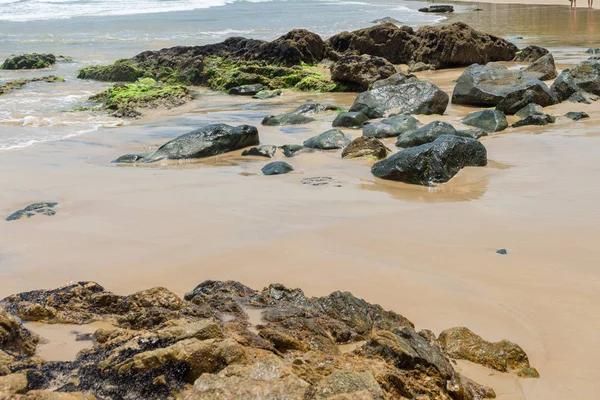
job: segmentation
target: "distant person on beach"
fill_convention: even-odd
[[[571,5],[571,9],[577,8],[576,7],[576,0],[570,0]]]
[[[588,0],[588,8],[593,8],[593,0]]]

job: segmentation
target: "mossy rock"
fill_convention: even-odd
[[[0,85],[0,95],[8,93],[13,90],[19,89],[29,83],[38,82],[55,83],[65,82],[64,78],[53,75],[33,78],[29,79],[21,79],[10,81],[4,84],[5,85]]]
[[[25,54],[12,57],[8,58],[4,62],[0,67],[0,69],[7,70],[34,69],[41,69],[50,67],[56,63],[56,57],[51,54],[41,54],[33,53],[31,54]]]
[[[89,79],[106,82],[135,82],[140,78],[144,76],[144,72],[128,62],[118,61],[113,64],[106,66],[91,66],[81,69],[78,74],[78,79]]]

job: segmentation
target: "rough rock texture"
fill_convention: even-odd
[[[4,220],[11,221],[18,220],[24,217],[29,218],[37,214],[40,214],[48,216],[53,216],[57,213],[53,208],[59,203],[53,202],[37,202],[39,203],[34,203],[27,206],[26,207],[11,214]]]
[[[333,80],[347,85],[358,90],[367,90],[371,84],[379,80],[388,78],[396,73],[395,67],[388,61],[384,58],[375,56],[365,55],[346,55],[336,62],[331,67],[331,76]]]
[[[410,74],[406,74],[402,72],[398,72],[385,79],[382,79],[375,82],[371,85],[370,89],[376,89],[384,86],[393,85],[398,85],[411,82],[417,82],[418,80],[414,75]]]
[[[400,135],[396,143],[396,146],[405,148],[417,146],[431,142],[432,142],[442,135],[456,135],[456,129],[451,125],[445,122],[438,121],[434,121],[426,125],[406,132]]]
[[[376,19],[372,21],[371,22],[371,23],[376,24],[391,23],[396,25],[400,25],[403,23],[402,22],[394,18],[390,17],[385,17],[383,18]]]
[[[256,95],[264,89],[263,85],[259,83],[259,84],[244,85],[235,87],[229,89],[227,93],[233,95],[237,95],[252,96]]]
[[[265,175],[277,175],[286,174],[293,171],[294,169],[292,166],[285,162],[281,161],[277,161],[268,164],[263,167],[260,171]]]
[[[523,70],[523,72],[530,74],[543,81],[555,79],[558,75],[558,73],[555,64],[554,58],[552,54],[547,54],[534,62],[528,67]]]
[[[242,156],[256,156],[269,158],[273,158],[276,152],[277,148],[276,146],[268,145],[262,145],[260,146],[253,147],[242,152]]]
[[[370,118],[380,118],[390,114],[444,114],[449,101],[449,96],[442,90],[433,84],[426,82],[411,82],[406,84],[385,86],[359,94],[349,111],[361,112]]]
[[[482,110],[470,114],[463,118],[462,122],[467,125],[476,127],[482,129],[487,132],[496,132],[504,130],[508,127],[508,122],[503,112],[496,110]]]
[[[492,63],[484,66],[480,65],[471,65],[458,79],[452,95],[452,103],[479,106],[495,106],[506,114],[513,114],[529,103],[535,103],[544,106],[555,104],[557,100],[549,88],[543,82],[536,78],[519,71],[510,70],[499,64]]]
[[[165,159],[175,160],[188,159],[205,158],[259,144],[258,130],[254,127],[246,125],[235,127],[224,124],[211,124],[180,136],[166,143],[153,153],[146,156],[141,156],[137,161],[148,163],[154,162]]]
[[[487,152],[484,146],[477,140],[453,135],[442,135],[432,142],[403,150],[374,165],[371,171],[376,177],[389,180],[401,181],[408,183],[424,185],[447,182],[462,168],[468,166],[487,166]]]
[[[578,121],[582,119],[589,118],[589,116],[587,113],[583,112],[569,112],[564,116],[574,121]]]
[[[9,81],[2,85],[0,85],[0,95],[2,95],[21,88],[26,85],[30,83],[40,82],[51,83],[57,83],[64,82],[64,78],[59,77],[54,75],[49,75],[51,76],[28,78],[30,79],[20,79]]]
[[[375,138],[371,137],[361,136],[350,143],[342,152],[342,158],[357,158],[364,157],[378,159],[386,158],[388,153],[390,151],[382,142]]]
[[[408,131],[415,129],[423,125],[418,120],[411,116],[405,115],[399,115],[397,116],[393,116],[375,123],[369,123],[363,126],[363,136],[375,137],[376,138],[396,137]]]
[[[311,153],[317,151],[316,149],[306,147],[302,145],[292,144],[290,145],[284,145],[281,147],[282,151],[286,157],[290,158],[303,153]]]
[[[363,114],[359,112],[347,112],[345,113],[340,113],[335,119],[332,123],[332,127],[340,127],[357,129],[361,127],[370,119]]]
[[[472,129],[461,130],[457,130],[456,133],[457,136],[468,137],[475,139],[478,139],[484,136],[488,136],[488,132],[482,129],[478,128],[470,128]]]
[[[279,126],[303,124],[309,123],[316,120],[310,116],[321,112],[332,111],[339,111],[338,106],[327,104],[307,103],[302,105],[292,112],[276,116],[272,115],[266,116],[261,123],[262,125],[269,126]]]
[[[4,352],[8,352],[15,355],[30,356],[34,355],[39,338],[21,325],[20,321],[14,316],[8,313],[0,308],[0,350]]]
[[[454,10],[453,6],[447,5],[433,5],[435,6],[424,7],[426,8],[421,8],[418,10],[419,12],[432,13],[447,13],[454,12]]]
[[[56,63],[56,57],[52,54],[41,54],[34,53],[28,54],[14,56],[6,59],[0,67],[1,70],[9,70],[32,69],[40,69],[50,67]]]
[[[552,92],[555,94],[559,101],[563,101],[579,91],[586,92],[595,95],[600,95],[600,63],[593,61],[584,61],[578,65],[567,69],[562,72],[551,86]]]
[[[532,63],[550,53],[547,49],[537,46],[529,46],[525,48],[518,51],[515,55],[513,61],[518,62],[525,62]]]
[[[522,377],[530,377],[534,378],[539,377],[539,373],[534,368],[530,366],[528,358],[525,352],[516,344],[506,340],[495,343],[488,342],[468,329],[463,327],[457,327],[443,331],[440,335],[439,340],[442,347],[447,354],[454,358],[468,360],[502,372],[513,372]]]
[[[518,127],[530,125],[544,126],[555,122],[555,117],[551,115],[544,113],[542,107],[536,104],[529,104],[517,112],[515,116],[519,117],[519,120],[510,126],[514,127]]]
[[[280,89],[275,89],[277,90],[263,90],[257,93],[252,97],[256,99],[264,100],[277,97],[281,95],[284,92]]]
[[[339,129],[331,129],[307,140],[302,144],[306,147],[322,150],[327,150],[340,149],[345,147],[352,141]]]

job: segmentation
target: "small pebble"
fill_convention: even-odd
[[[507,254],[507,250],[505,249],[500,249],[495,252],[498,254],[505,255]]]

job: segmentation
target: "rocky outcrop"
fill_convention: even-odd
[[[18,220],[24,217],[29,218],[37,214],[40,214],[48,216],[53,216],[57,213],[53,208],[59,203],[53,202],[37,202],[39,203],[34,203],[27,206],[26,207],[11,214],[4,219],[7,221],[11,221]]]
[[[273,158],[276,152],[277,148],[276,146],[268,145],[262,145],[260,146],[253,147],[242,152],[242,156],[256,156],[260,157]]]
[[[339,127],[357,129],[362,127],[369,119],[363,114],[359,112],[346,112],[344,113],[340,113],[335,119],[332,123],[332,127]]]
[[[175,160],[205,158],[259,144],[258,130],[254,127],[246,125],[235,127],[224,124],[212,124],[180,136],[170,141],[163,145],[156,151],[147,155],[139,155],[133,162],[138,162],[150,163],[165,159]],[[120,158],[116,161],[125,162],[129,159]]]
[[[509,70],[501,64],[490,63],[484,66],[480,65],[471,65],[458,79],[452,95],[452,103],[457,104],[473,105],[484,107],[494,106],[506,114],[513,114],[523,107],[530,103],[535,103],[544,106],[555,104],[557,100],[553,93],[543,82],[536,78],[519,71]]]
[[[432,142],[442,135],[456,135],[456,129],[451,125],[447,123],[439,121],[434,121],[426,125],[406,132],[400,135],[396,143],[396,146],[405,148],[417,146],[431,142]]]
[[[39,337],[23,327],[18,319],[4,310],[0,308],[0,361],[3,361],[2,358],[9,359],[11,358],[6,352],[19,356],[33,356],[35,353],[37,344],[39,341]],[[0,368],[2,368],[1,363]]]
[[[433,5],[435,6],[424,7],[426,8],[421,8],[418,10],[419,12],[430,13],[449,13],[454,12],[454,10],[453,6],[447,5]]]
[[[396,85],[385,86],[364,92],[358,95],[358,96],[349,111],[361,112],[370,118],[378,118],[393,114],[444,114],[449,101],[448,95],[442,90],[433,84],[419,81]]]
[[[550,53],[547,49],[537,46],[529,46],[525,48],[518,51],[514,56],[513,61],[518,62],[523,62],[532,63],[545,56]]]
[[[286,174],[293,171],[295,169],[291,165],[285,162],[281,161],[277,161],[268,164],[264,166],[261,170],[262,174],[267,176],[272,175],[277,175]]]
[[[263,91],[264,87],[262,84],[258,83],[258,84],[245,85],[234,87],[228,90],[227,94],[235,95],[250,96],[254,96],[258,94],[259,92]]]
[[[600,95],[600,63],[593,61],[584,61],[578,65],[567,69],[562,72],[551,86],[552,92],[555,94],[559,101],[563,101],[579,91],[596,95]],[[544,105],[539,103],[537,104]]]
[[[447,182],[463,168],[467,166],[487,166],[487,152],[484,146],[477,140],[453,135],[442,135],[432,142],[403,150],[374,165],[371,171],[378,178],[422,185]]]
[[[375,123],[368,123],[363,128],[363,136],[379,138],[396,137],[408,131],[415,129],[423,125],[415,118],[408,115],[399,115],[397,116],[393,116]]]
[[[305,147],[322,150],[327,150],[340,149],[345,147],[352,141],[339,129],[331,129],[307,140],[303,144]]]
[[[528,67],[523,70],[524,73],[530,74],[543,81],[555,79],[558,75],[558,73],[555,64],[554,58],[552,54],[547,54],[534,62]]]
[[[358,91],[363,91],[368,89],[370,85],[379,80],[388,78],[396,73],[395,67],[388,61],[384,58],[375,56],[365,55],[346,55],[340,59],[331,66],[331,76],[334,81],[344,84]]]
[[[512,125],[512,127],[518,127],[530,125],[544,126],[555,122],[555,117],[552,116],[543,112],[543,108],[536,104],[529,104],[515,114],[515,116],[519,117],[519,120]]]
[[[463,327],[457,327],[443,331],[440,335],[439,340],[441,345],[445,352],[453,358],[467,360],[503,372],[512,372],[522,377],[537,378],[540,374],[529,363],[528,357],[521,347],[516,344],[506,340],[494,343],[486,341],[468,329]]]
[[[384,159],[390,151],[382,142],[375,138],[371,137],[361,136],[350,143],[342,152],[342,158],[359,158],[366,157],[364,158]]]
[[[277,126],[294,125],[310,123],[316,119],[310,117],[321,112],[332,111],[337,111],[341,110],[337,106],[328,104],[306,103],[289,113],[275,116],[273,115],[267,116],[262,120],[261,124],[267,126]]]
[[[496,110],[482,110],[470,114],[461,120],[466,125],[473,126],[481,129],[487,132],[496,132],[504,130],[508,127],[508,122],[503,112]]]
[[[49,75],[51,76],[28,78],[26,79],[20,79],[9,81],[2,85],[0,85],[0,95],[6,94],[14,90],[17,90],[30,83],[41,82],[52,83],[56,83],[65,82],[64,78],[53,75]]]
[[[53,66],[56,62],[56,57],[52,54],[41,54],[33,53],[31,54],[27,54],[19,55],[7,58],[0,67],[0,70],[11,70],[34,69],[40,69],[47,68]]]

